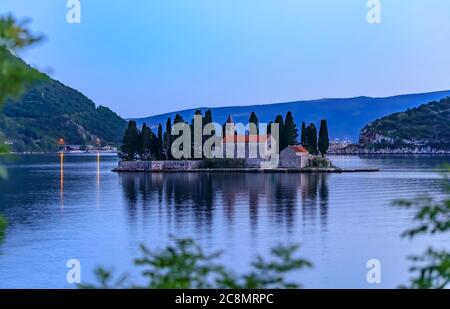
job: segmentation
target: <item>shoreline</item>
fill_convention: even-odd
[[[377,147],[373,148],[371,147],[367,148],[358,144],[352,144],[346,147],[338,149],[330,149],[328,153],[330,155],[450,155],[450,149],[444,148],[434,148],[430,146],[400,147]]]
[[[377,168],[358,168],[352,169],[330,168],[279,168],[273,169],[251,168],[214,168],[210,169],[206,168],[184,169],[177,170],[171,169],[164,170],[138,169],[124,169],[114,168],[111,172],[124,173],[339,173],[351,173],[374,172],[378,172],[381,170]]]
[[[338,156],[361,155],[377,155],[381,156],[386,155],[395,155],[402,156],[413,155],[417,156],[424,155],[429,155],[446,156],[450,155],[450,151],[443,151],[439,152],[330,152],[326,155],[333,156]],[[97,154],[97,153],[104,154],[117,155],[119,152],[105,152],[100,151],[98,152],[12,152],[0,153],[0,155],[58,155],[62,153],[69,155]]]
[[[60,154],[69,155],[95,155],[99,154],[116,155],[117,157],[118,152],[112,152],[101,151],[97,152],[20,152],[22,153],[16,152],[10,152],[0,153],[0,155],[62,155]]]

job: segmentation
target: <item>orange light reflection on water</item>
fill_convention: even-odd
[[[64,153],[60,153],[60,208],[63,209],[64,207]]]

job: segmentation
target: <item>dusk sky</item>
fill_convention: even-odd
[[[108,106],[123,117],[141,117],[201,106],[249,105],[331,97],[374,96],[385,96],[450,89],[450,40],[450,0],[381,0],[382,7],[381,24],[369,24],[366,20],[368,0],[163,0],[81,0],[81,24],[69,24],[66,20],[66,0],[0,0],[0,13],[12,12],[18,18],[28,17],[32,19],[31,28],[47,37],[45,43],[21,54],[30,63],[45,71],[51,70],[51,76],[82,92],[98,104]]]

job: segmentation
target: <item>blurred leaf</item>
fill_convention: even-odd
[[[39,35],[34,35],[27,27],[29,20],[18,21],[10,14],[5,16],[0,16],[0,81],[0,108],[8,98],[16,99],[22,94],[26,86],[44,77],[41,73],[31,68],[18,58],[14,56],[14,53],[22,49],[30,46],[42,41],[43,37]]]
[[[17,20],[10,14],[0,17],[0,47],[13,51],[27,47],[37,43],[43,40],[43,35],[35,35],[31,33],[30,29],[26,26],[30,23],[30,19],[24,19],[21,21]]]
[[[444,198],[437,201],[433,198],[429,196],[422,196],[412,200],[405,200],[395,201],[394,204],[398,206],[415,210],[414,219],[418,223],[415,227],[404,232],[401,236],[406,237],[413,238],[419,235],[431,235],[450,232],[450,180],[449,182],[450,167],[446,164],[445,170],[442,174],[443,180],[443,191],[448,195]],[[441,289],[450,287],[450,253],[445,250],[436,250],[431,248],[421,256],[410,256],[409,259],[414,263],[410,270],[415,276],[411,280],[409,288],[428,289]],[[448,237],[446,242],[442,244],[448,247],[450,244]]]
[[[252,270],[247,274],[237,276],[215,261],[221,256],[222,252],[215,252],[207,255],[200,246],[190,239],[173,239],[171,244],[162,250],[153,252],[144,246],[140,246],[143,257],[135,260],[135,265],[144,268],[142,272],[143,277],[148,279],[148,283],[144,285],[137,285],[127,282],[127,276],[123,275],[115,280],[112,272],[101,268],[96,271],[97,284],[80,285],[81,288],[122,288],[126,287],[137,288],[189,289],[197,288],[299,288],[299,284],[285,281],[285,277],[288,273],[312,266],[310,262],[293,256],[299,246],[278,246],[271,251],[272,260],[268,261],[259,256],[251,265]]]
[[[7,145],[3,142],[0,141],[0,154],[8,153],[9,151],[8,145]]]
[[[95,270],[95,276],[100,285],[96,286],[87,284],[80,284],[79,288],[88,289],[93,289],[97,288],[104,289],[121,288],[125,287],[126,282],[128,278],[128,276],[127,275],[123,275],[118,278],[119,279],[114,279],[113,271],[111,270],[107,270],[101,267]]]
[[[4,236],[5,236],[5,232],[7,225],[7,221],[4,217],[0,216],[0,241],[3,240]]]
[[[31,83],[36,81],[43,77],[42,74],[26,65],[24,62],[14,56],[13,53],[19,50],[32,45],[42,40],[42,36],[33,35],[27,27],[29,20],[18,21],[10,14],[5,16],[0,16],[0,105],[0,109],[8,98],[16,98],[23,93],[25,87]],[[6,220],[0,216],[0,237],[3,238],[6,225]],[[0,178],[7,178],[6,169],[0,165]],[[8,151],[7,147],[4,143],[0,141],[0,154]]]
[[[411,280],[411,284],[409,288],[422,289],[445,289],[450,283],[450,254],[445,251],[436,251],[431,248],[422,256],[412,256],[408,258],[413,262],[413,266],[410,269],[411,272],[419,274]]]
[[[0,165],[0,179],[6,179],[7,177],[7,172],[6,168]]]

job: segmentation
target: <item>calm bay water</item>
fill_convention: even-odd
[[[66,262],[73,258],[81,260],[83,282],[93,282],[93,270],[100,265],[137,276],[130,262],[139,255],[138,245],[143,243],[152,248],[160,248],[169,242],[169,235],[193,238],[208,251],[224,249],[223,262],[237,272],[245,271],[251,258],[258,254],[267,256],[270,248],[281,243],[301,243],[299,255],[312,261],[315,268],[293,275],[292,279],[300,282],[307,288],[351,287],[356,288],[390,288],[406,282],[408,277],[406,255],[420,253],[430,245],[449,245],[449,240],[442,237],[430,238],[422,237],[412,241],[399,238],[400,233],[412,225],[412,214],[408,211],[391,206],[393,199],[413,197],[425,193],[439,197],[441,193],[440,165],[450,161],[450,156],[362,156],[334,157],[335,164],[342,167],[380,167],[382,171],[375,173],[337,174],[146,174],[118,174],[110,171],[118,163],[115,156],[66,155],[62,160],[58,155],[13,155],[0,157],[0,163],[8,167],[8,179],[0,181],[0,211],[9,221],[6,237],[0,244],[0,288],[56,288],[71,287],[66,281]],[[382,283],[377,285],[368,284],[366,280],[366,264],[369,259],[377,259],[381,261]]]

